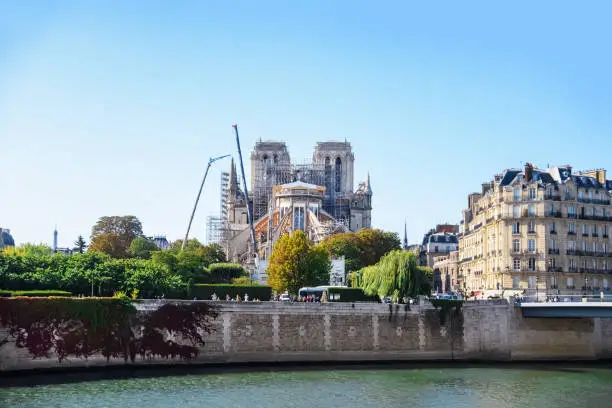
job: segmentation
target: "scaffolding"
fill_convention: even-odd
[[[206,236],[206,243],[209,244],[214,244],[212,243],[221,244],[222,240],[223,223],[221,217],[217,216],[208,216],[206,220],[206,227],[207,231]]]

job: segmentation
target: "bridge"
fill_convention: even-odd
[[[579,318],[583,317],[600,318],[612,318],[612,296],[599,297],[589,296],[572,295],[570,296],[560,296],[541,298],[524,298],[515,300],[515,306],[520,307],[523,317],[528,318]]]

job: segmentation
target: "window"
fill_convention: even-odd
[[[535,222],[533,221],[529,221],[528,226],[528,233],[535,233]]]
[[[535,241],[534,239],[529,239],[528,242],[528,249],[530,253],[535,253],[536,248]]]
[[[569,267],[570,269],[574,269],[576,268],[576,264],[575,259],[570,259],[569,262]]]
[[[556,239],[550,239],[549,241],[549,245],[550,249],[556,249],[557,247],[557,243]]]
[[[571,240],[567,242],[567,249],[571,251],[575,251],[576,248],[575,241]]]
[[[593,207],[591,210],[591,214],[593,217],[597,216],[597,212],[596,208]]]
[[[567,283],[567,288],[574,288],[574,281],[572,277],[568,277],[566,281]]]
[[[602,250],[604,254],[607,254],[608,252],[608,245],[605,241],[602,245]]]
[[[605,208],[603,208],[602,211],[602,215],[603,217],[607,217],[607,212]]]
[[[532,217],[535,216],[535,205],[533,204],[529,204],[528,207],[528,216]]]
[[[587,251],[587,243],[586,241],[582,241],[582,251]]]
[[[516,205],[517,206],[513,206],[513,217],[516,218],[520,217],[520,206]]]
[[[518,239],[514,239],[516,240],[513,240],[513,252],[515,252],[515,253],[520,251],[520,241]]]
[[[529,276],[528,279],[528,288],[531,289],[535,289],[536,287],[536,277],[534,276]]]
[[[548,264],[549,268],[555,268],[556,264],[556,259],[554,258],[549,258],[548,260]]]
[[[336,181],[335,189],[336,193],[341,191],[342,171],[342,163],[340,158],[338,157],[335,162],[335,183]]]
[[[549,229],[550,233],[552,233],[556,232],[556,224],[555,222],[551,222],[550,224],[549,222]]]
[[[576,211],[576,210],[574,206],[569,206],[568,209],[568,217],[575,217]]]
[[[570,222],[568,225],[568,232],[571,233],[575,233],[575,224],[574,222]]]
[[[519,289],[520,287],[520,277],[515,276],[513,277],[512,278],[512,288],[515,289]]]
[[[304,223],[305,221],[304,216],[305,210],[304,212],[304,207],[295,207],[293,213],[293,226],[294,230],[304,230]]]
[[[325,159],[324,176],[325,181],[326,193],[330,193],[332,190],[332,169],[330,157],[326,157]]]
[[[515,188],[513,193],[513,197],[514,201],[520,201],[521,197],[521,189],[519,188]]]
[[[597,244],[598,243],[594,242],[592,244],[592,250],[593,252],[597,252],[598,248],[597,249]]]
[[[528,264],[529,268],[529,271],[535,271],[535,262],[536,264],[535,258],[529,258]]]
[[[603,286],[604,290],[608,290],[609,288],[609,283],[607,278],[604,278],[603,281]]]
[[[592,225],[592,231],[591,231],[593,236],[597,236],[598,231],[597,229],[597,225]]]
[[[536,198],[536,189],[534,187],[530,187],[532,188],[529,188],[529,199],[531,200],[535,200]]]
[[[513,261],[513,267],[514,271],[520,271],[520,259],[516,258],[514,258]]]
[[[557,286],[557,281],[555,277],[553,275],[550,279],[551,285],[552,288],[556,288],[558,285]]]
[[[584,192],[582,191],[578,191],[578,198],[579,200],[583,200],[584,198]]]
[[[520,223],[516,222],[512,224],[512,233],[515,234],[519,234],[520,232]]]
[[[588,192],[588,196],[589,200],[592,200],[593,198],[593,191],[591,190],[589,191]]]
[[[605,225],[603,227],[602,233],[604,236],[605,238],[608,234],[608,227],[609,226]]]
[[[586,224],[582,224],[582,234],[588,234],[588,228]]]

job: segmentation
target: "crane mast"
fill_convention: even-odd
[[[257,242],[255,236],[254,224],[252,211],[251,209],[246,180],[240,144],[238,131],[237,124],[234,124],[233,126],[236,138],[237,147],[242,177],[244,191],[247,207],[247,214],[251,232],[251,238],[253,243],[253,247],[255,255],[257,258],[258,251],[257,246]]]

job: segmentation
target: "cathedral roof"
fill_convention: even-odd
[[[0,242],[1,240],[3,245],[0,245],[0,247],[3,246],[15,246],[15,243],[13,238],[8,230],[6,230],[0,229]]]
[[[300,181],[296,181],[294,182],[293,182],[281,185],[282,188],[300,188],[315,189],[319,190],[322,187],[314,184],[307,183]]]

